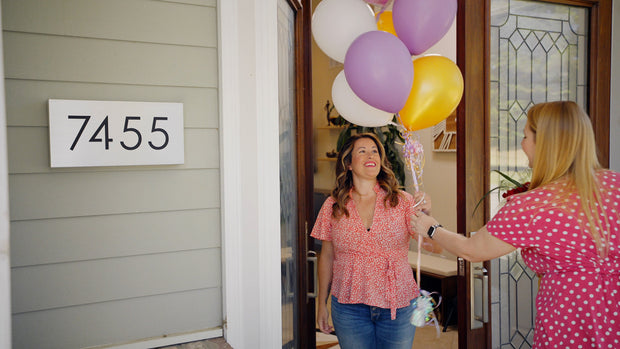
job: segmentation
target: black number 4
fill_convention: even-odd
[[[105,149],[108,150],[109,148],[109,143],[113,141],[113,139],[109,137],[108,116],[107,115],[105,119],[104,120],[99,126],[95,132],[91,137],[88,142],[100,142],[105,141]],[[105,136],[104,140],[101,140],[103,139],[95,137],[103,130]]]

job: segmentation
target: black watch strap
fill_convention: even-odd
[[[435,234],[437,228],[440,227],[444,227],[440,224],[435,224],[430,227],[427,233],[427,236],[431,239],[433,239],[433,235]]]

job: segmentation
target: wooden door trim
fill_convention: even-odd
[[[457,231],[468,236],[470,231],[475,231],[485,223],[487,210],[477,210],[474,216],[470,214],[488,187],[488,176],[478,174],[480,170],[487,172],[489,167],[487,154],[489,146],[487,120],[489,113],[489,28],[490,21],[489,0],[480,1],[458,0],[457,21],[457,63],[464,77],[464,94],[457,110]],[[457,282],[460,290],[457,302],[459,308],[458,315],[459,330],[458,337],[459,348],[485,348],[487,324],[483,325],[483,329],[471,330],[471,315],[470,262],[459,262],[459,274]]]
[[[296,113],[297,161],[297,183],[298,205],[297,209],[298,219],[298,232],[296,248],[297,252],[295,263],[296,267],[298,305],[297,327],[299,344],[303,347],[312,348],[316,345],[315,320],[315,300],[306,296],[310,287],[312,287],[312,276],[307,267],[307,252],[313,249],[312,240],[308,237],[310,221],[313,217],[313,197],[312,136],[311,53],[311,33],[310,29],[311,17],[311,5],[310,0],[286,0],[296,13],[295,26]]]
[[[609,150],[610,103],[611,69],[611,44],[612,12],[612,0],[601,0],[599,1],[589,1],[591,14],[590,29],[590,55],[589,68],[590,72],[589,77],[590,88],[589,95],[590,100],[588,113],[592,121],[599,153],[599,160],[604,168],[609,167]]]

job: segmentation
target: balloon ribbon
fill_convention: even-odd
[[[422,244],[423,239],[418,236],[418,247],[416,273],[417,282],[420,294],[412,304],[414,308],[410,323],[417,327],[422,327],[431,325],[435,326],[438,338],[440,334],[439,324],[434,312],[441,302],[441,296],[435,292],[430,293],[421,289],[421,266]],[[407,164],[412,173],[415,191],[418,192],[421,186],[424,163],[424,158],[423,147],[419,140],[419,135],[412,131],[401,131],[404,140],[403,151],[404,157],[408,160]],[[436,302],[432,295],[438,295],[439,300]],[[414,204],[414,207],[418,206],[423,200]]]

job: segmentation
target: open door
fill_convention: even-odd
[[[502,142],[495,131],[501,129],[512,138],[513,147],[504,151],[519,151],[512,134],[521,131],[522,126],[519,122],[532,104],[552,100],[575,100],[588,111],[594,127],[601,162],[606,168],[609,163],[609,116],[611,61],[611,0],[590,1],[570,0],[531,1],[519,0],[492,0],[474,1],[460,0],[457,15],[457,62],[464,76],[465,92],[461,104],[457,110],[457,152],[458,232],[473,232],[490,219],[489,202],[472,216],[476,203],[490,188],[490,169],[497,168],[498,164],[492,156]],[[459,348],[498,348],[508,345],[529,348],[532,331],[523,326],[518,316],[511,314],[499,316],[489,311],[494,308],[503,308],[490,300],[501,286],[493,278],[502,276],[497,267],[490,262],[475,265],[459,259],[458,282]],[[518,276],[506,274],[507,279],[515,284],[524,272],[515,257],[508,261]],[[512,125],[500,125],[502,112],[514,121]],[[519,340],[518,345],[510,341],[515,337]],[[508,83],[499,81],[508,75]],[[511,61],[515,64],[501,69]],[[560,63],[554,64],[553,59],[559,59]],[[504,140],[504,146],[512,141]]]
[[[282,313],[282,348],[313,348],[315,344],[315,336],[313,331],[314,317],[314,298],[308,296],[312,279],[307,266],[308,252],[313,248],[309,245],[307,229],[312,216],[312,192],[313,182],[311,159],[311,132],[312,128],[311,103],[310,24],[310,11],[309,0],[278,0],[278,67],[279,115],[280,173],[281,233]]]

